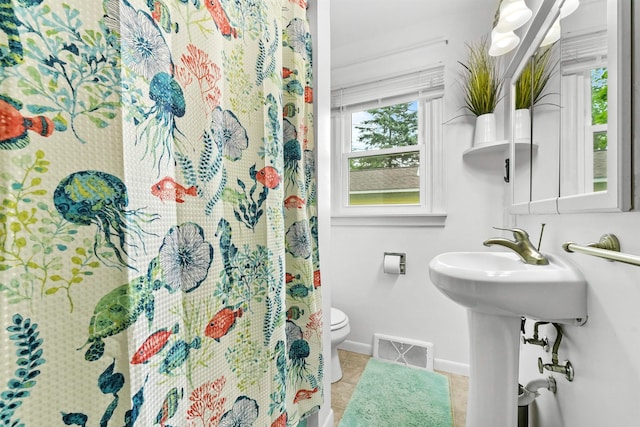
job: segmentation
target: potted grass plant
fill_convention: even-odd
[[[527,65],[522,72],[515,84],[515,104],[514,127],[514,138],[517,140],[529,140],[531,128],[531,107],[539,104],[550,93],[544,93],[548,83],[553,75],[558,62],[553,60],[552,46],[540,50],[532,57]]]
[[[458,62],[463,66],[462,79],[465,108],[476,117],[476,124],[474,136],[474,145],[479,145],[496,140],[496,123],[495,110],[501,95],[503,81],[499,71],[500,66],[498,58],[489,55],[489,49],[487,37],[478,42],[467,45],[468,55],[466,62]]]

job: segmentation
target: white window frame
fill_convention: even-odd
[[[584,37],[575,37],[562,42],[568,46],[563,45],[562,78],[562,104],[568,108],[562,108],[562,152],[567,153],[578,153],[562,155],[561,167],[563,172],[561,179],[561,197],[579,194],[593,194],[594,177],[593,172],[594,157],[593,146],[594,133],[608,131],[608,124],[592,125],[591,70],[608,67],[606,44],[606,33],[595,32]],[[608,181],[615,173],[616,167],[608,162],[607,167]],[[608,157],[613,153],[608,149]]]
[[[586,83],[584,87],[585,93],[584,99],[588,101],[584,104],[585,114],[585,126],[586,140],[584,141],[585,147],[588,147],[587,152],[586,165],[591,165],[591,167],[585,167],[585,185],[589,186],[588,192],[586,187],[585,192],[592,193],[595,184],[594,169],[594,153],[593,146],[595,133],[608,132],[608,122],[604,124],[593,124],[593,110],[592,87],[591,72],[595,69],[607,68],[607,63],[601,59],[601,63],[587,69],[584,73]],[[607,181],[610,179],[607,173]]]
[[[332,221],[332,225],[360,225],[443,226],[446,218],[443,200],[443,105],[444,87],[441,82],[421,90],[415,90],[407,76],[399,76],[368,84],[364,84],[353,90],[358,95],[351,99],[358,102],[342,103],[342,91],[333,91],[332,123],[333,127]],[[420,203],[416,205],[383,205],[349,206],[349,160],[357,157],[395,154],[415,151],[419,152]],[[351,151],[352,113],[404,103],[418,101],[418,145],[360,151]],[[402,87],[403,81],[409,81],[408,87]],[[436,69],[443,75],[443,66]],[[379,96],[382,91],[387,96]]]

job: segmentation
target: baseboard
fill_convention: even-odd
[[[468,364],[464,364],[443,359],[434,358],[434,370],[445,372],[458,375],[466,376],[468,377],[470,372],[470,368]]]
[[[371,356],[373,353],[373,346],[370,344],[366,344],[353,341],[349,340],[345,340],[338,348],[344,350],[357,353]]]
[[[467,364],[442,359],[434,358],[434,369],[440,371],[465,376],[469,376],[469,365]],[[357,353],[371,356],[373,353],[373,346],[369,344],[366,344],[349,340],[345,340],[338,348],[344,350]]]

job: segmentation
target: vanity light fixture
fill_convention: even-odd
[[[554,43],[560,39],[561,35],[560,18],[558,18],[553,24],[550,28],[545,37],[541,42],[540,47],[548,46]]]
[[[532,14],[531,9],[527,7],[524,0],[502,0],[499,9],[499,19],[495,27],[500,33],[507,33],[521,27],[531,18]]]
[[[516,48],[520,42],[520,38],[513,32],[526,23],[532,17],[532,11],[526,5],[524,0],[501,0],[499,7],[491,34],[491,43],[489,53],[492,56],[501,56]]]
[[[540,46],[542,47],[550,45],[556,42],[561,36],[561,32],[560,21],[568,16],[577,10],[580,4],[579,0],[565,0],[565,1],[560,9],[560,13],[558,17],[547,33]]]
[[[491,33],[491,44],[489,50],[489,55],[494,56],[500,56],[514,49],[520,43],[520,39],[513,31],[503,32],[498,31],[497,28],[494,28]]]
[[[560,14],[559,18],[562,19],[568,16],[574,12],[576,11],[580,4],[580,0],[565,0],[560,10]]]

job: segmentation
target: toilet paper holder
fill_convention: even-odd
[[[383,260],[383,264],[384,266],[384,261],[387,257],[388,256],[395,256],[400,257],[399,268],[400,269],[399,274],[403,274],[402,275],[406,274],[406,253],[400,253],[386,252],[385,251]],[[386,273],[390,273],[392,274],[397,272],[392,271],[388,271],[383,267],[384,272]]]

